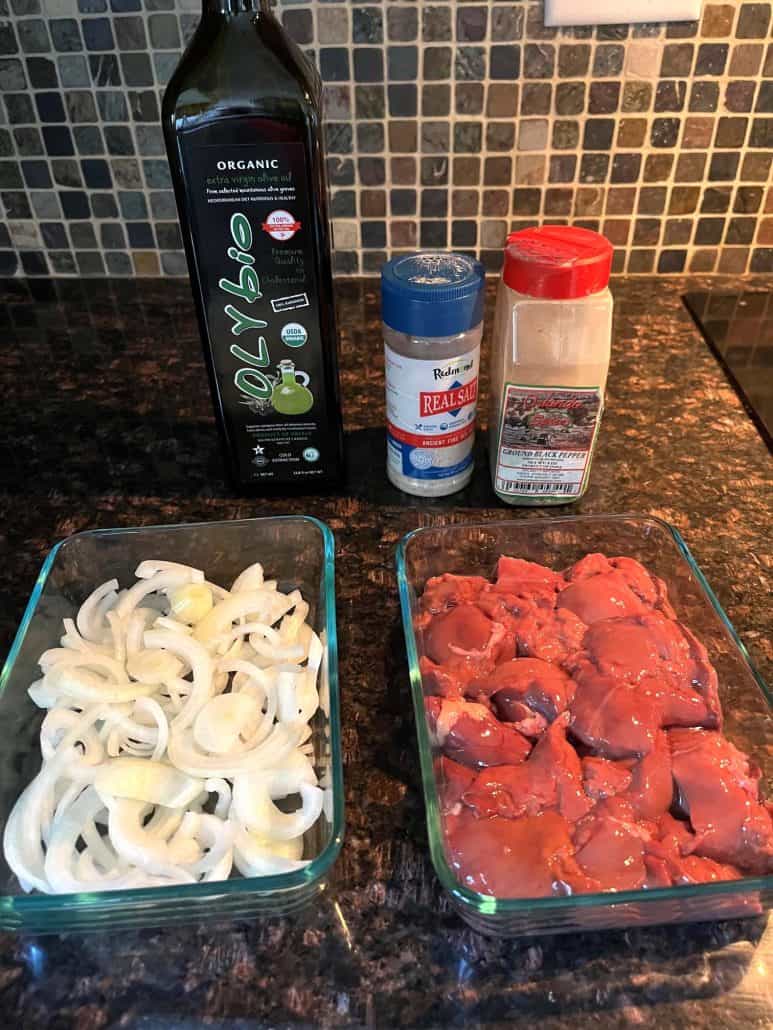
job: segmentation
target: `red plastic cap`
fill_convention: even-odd
[[[595,232],[577,227],[546,226],[524,230],[511,234],[507,241],[503,274],[504,281],[509,288],[524,295],[556,300],[581,298],[604,290],[608,284],[612,265],[613,247],[605,237]]]

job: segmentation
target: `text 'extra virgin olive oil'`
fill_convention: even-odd
[[[336,354],[336,333],[321,117],[322,88],[319,76],[269,11],[269,0],[204,0],[202,19],[167,88],[163,106],[163,125],[212,391],[231,478],[238,489],[251,493],[292,488],[310,492],[338,484],[343,473],[343,441]]]

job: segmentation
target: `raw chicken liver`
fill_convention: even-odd
[[[422,611],[432,614],[439,614],[456,605],[474,603],[483,589],[490,585],[488,580],[478,576],[460,576],[448,574],[433,578],[428,581],[420,599],[420,606]]]
[[[535,897],[580,892],[638,890],[731,879],[773,871],[773,823],[770,806],[758,799],[758,774],[723,735],[716,673],[702,644],[676,618],[663,583],[634,559],[590,554],[563,573],[518,558],[501,556],[493,582],[478,576],[443,575],[428,581],[416,622],[428,724],[440,753],[434,763],[449,862],[467,888],[499,897]]]
[[[555,808],[569,821],[573,822],[585,815],[594,804],[583,791],[581,762],[576,752],[566,739],[567,716],[563,716],[556,720],[537,744],[525,763],[515,766],[499,766],[479,773],[472,784],[463,795],[463,801],[482,816],[501,815],[512,818],[527,814],[536,814],[542,809]]]
[[[463,794],[471,787],[476,775],[473,770],[441,755],[434,762],[435,779],[441,804],[444,811],[449,811],[461,802]]]
[[[758,776],[750,768],[748,758],[720,734],[701,730],[673,730],[669,734],[674,776],[682,806],[688,816],[696,836],[695,853],[722,863],[732,864],[759,874],[773,872],[773,823],[769,807],[758,800]]]
[[[624,793],[630,785],[632,780],[632,773],[630,769],[630,763],[616,762],[600,757],[589,756],[582,760],[582,769],[584,789],[587,795],[594,800],[601,800]]]
[[[500,663],[489,677],[473,681],[468,688],[468,694],[489,698],[500,720],[518,725],[519,730],[530,735],[529,730],[519,724],[533,720],[535,713],[542,718],[542,730],[560,714],[565,711],[575,692],[575,685],[571,678],[557,666],[541,660],[523,658]]]
[[[426,708],[429,724],[439,746],[447,757],[466,766],[481,768],[492,765],[517,764],[525,760],[531,749],[529,741],[512,727],[499,722],[485,706],[479,704],[429,697],[426,701]]]
[[[670,618],[676,617],[667,599],[667,591],[662,581],[653,576],[637,561],[624,557],[608,559],[602,554],[590,554],[574,565],[565,575],[569,585],[559,594],[558,606],[572,610],[587,625],[601,620],[632,615],[640,615],[656,609],[660,610]]]
[[[647,873],[644,861],[644,847],[648,834],[647,830],[638,823],[632,806],[620,798],[610,798],[598,803],[590,814],[577,824],[573,837],[577,862],[586,874],[600,883],[608,890],[636,890],[644,885]]]
[[[648,873],[647,886],[653,888],[684,884],[733,880],[743,875],[737,867],[693,854],[696,844],[696,837],[686,823],[665,814],[661,819],[646,845],[645,863]]]
[[[491,620],[476,605],[462,604],[432,617],[423,632],[425,653],[431,661],[439,665],[460,660],[491,660],[495,662],[514,655],[512,637],[502,625]]]
[[[678,726],[719,727],[721,718],[715,675],[697,641],[678,623],[659,614],[649,614],[602,620],[593,624],[584,636],[582,649],[568,664],[577,683],[577,690],[572,704],[573,730],[579,738],[607,757],[618,758],[633,754],[645,754],[653,747],[657,731],[663,727]]]
[[[458,815],[447,816],[445,825],[449,863],[465,886],[480,893],[501,897],[539,897],[556,893],[567,893],[567,884],[574,881],[576,889],[595,889],[573,858],[574,850],[566,820],[557,812],[545,811],[537,815],[514,819],[495,817],[479,820],[468,810]]]

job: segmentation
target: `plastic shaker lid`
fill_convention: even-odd
[[[396,331],[419,337],[444,337],[466,332],[479,324],[483,319],[485,271],[481,263],[470,257],[453,253],[429,251],[395,258],[382,267],[382,316],[385,323]]]
[[[578,227],[545,226],[512,233],[506,243],[503,279],[507,286],[520,294],[555,300],[580,298],[602,291],[608,286],[614,249],[607,239],[598,233]]]

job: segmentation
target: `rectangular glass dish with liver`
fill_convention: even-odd
[[[480,931],[511,935],[757,914],[768,906],[773,882],[773,821],[764,788],[770,785],[770,697],[677,531],[657,518],[590,516],[420,530],[404,539],[398,551],[398,572],[420,749],[431,853],[440,880],[461,914]]]

